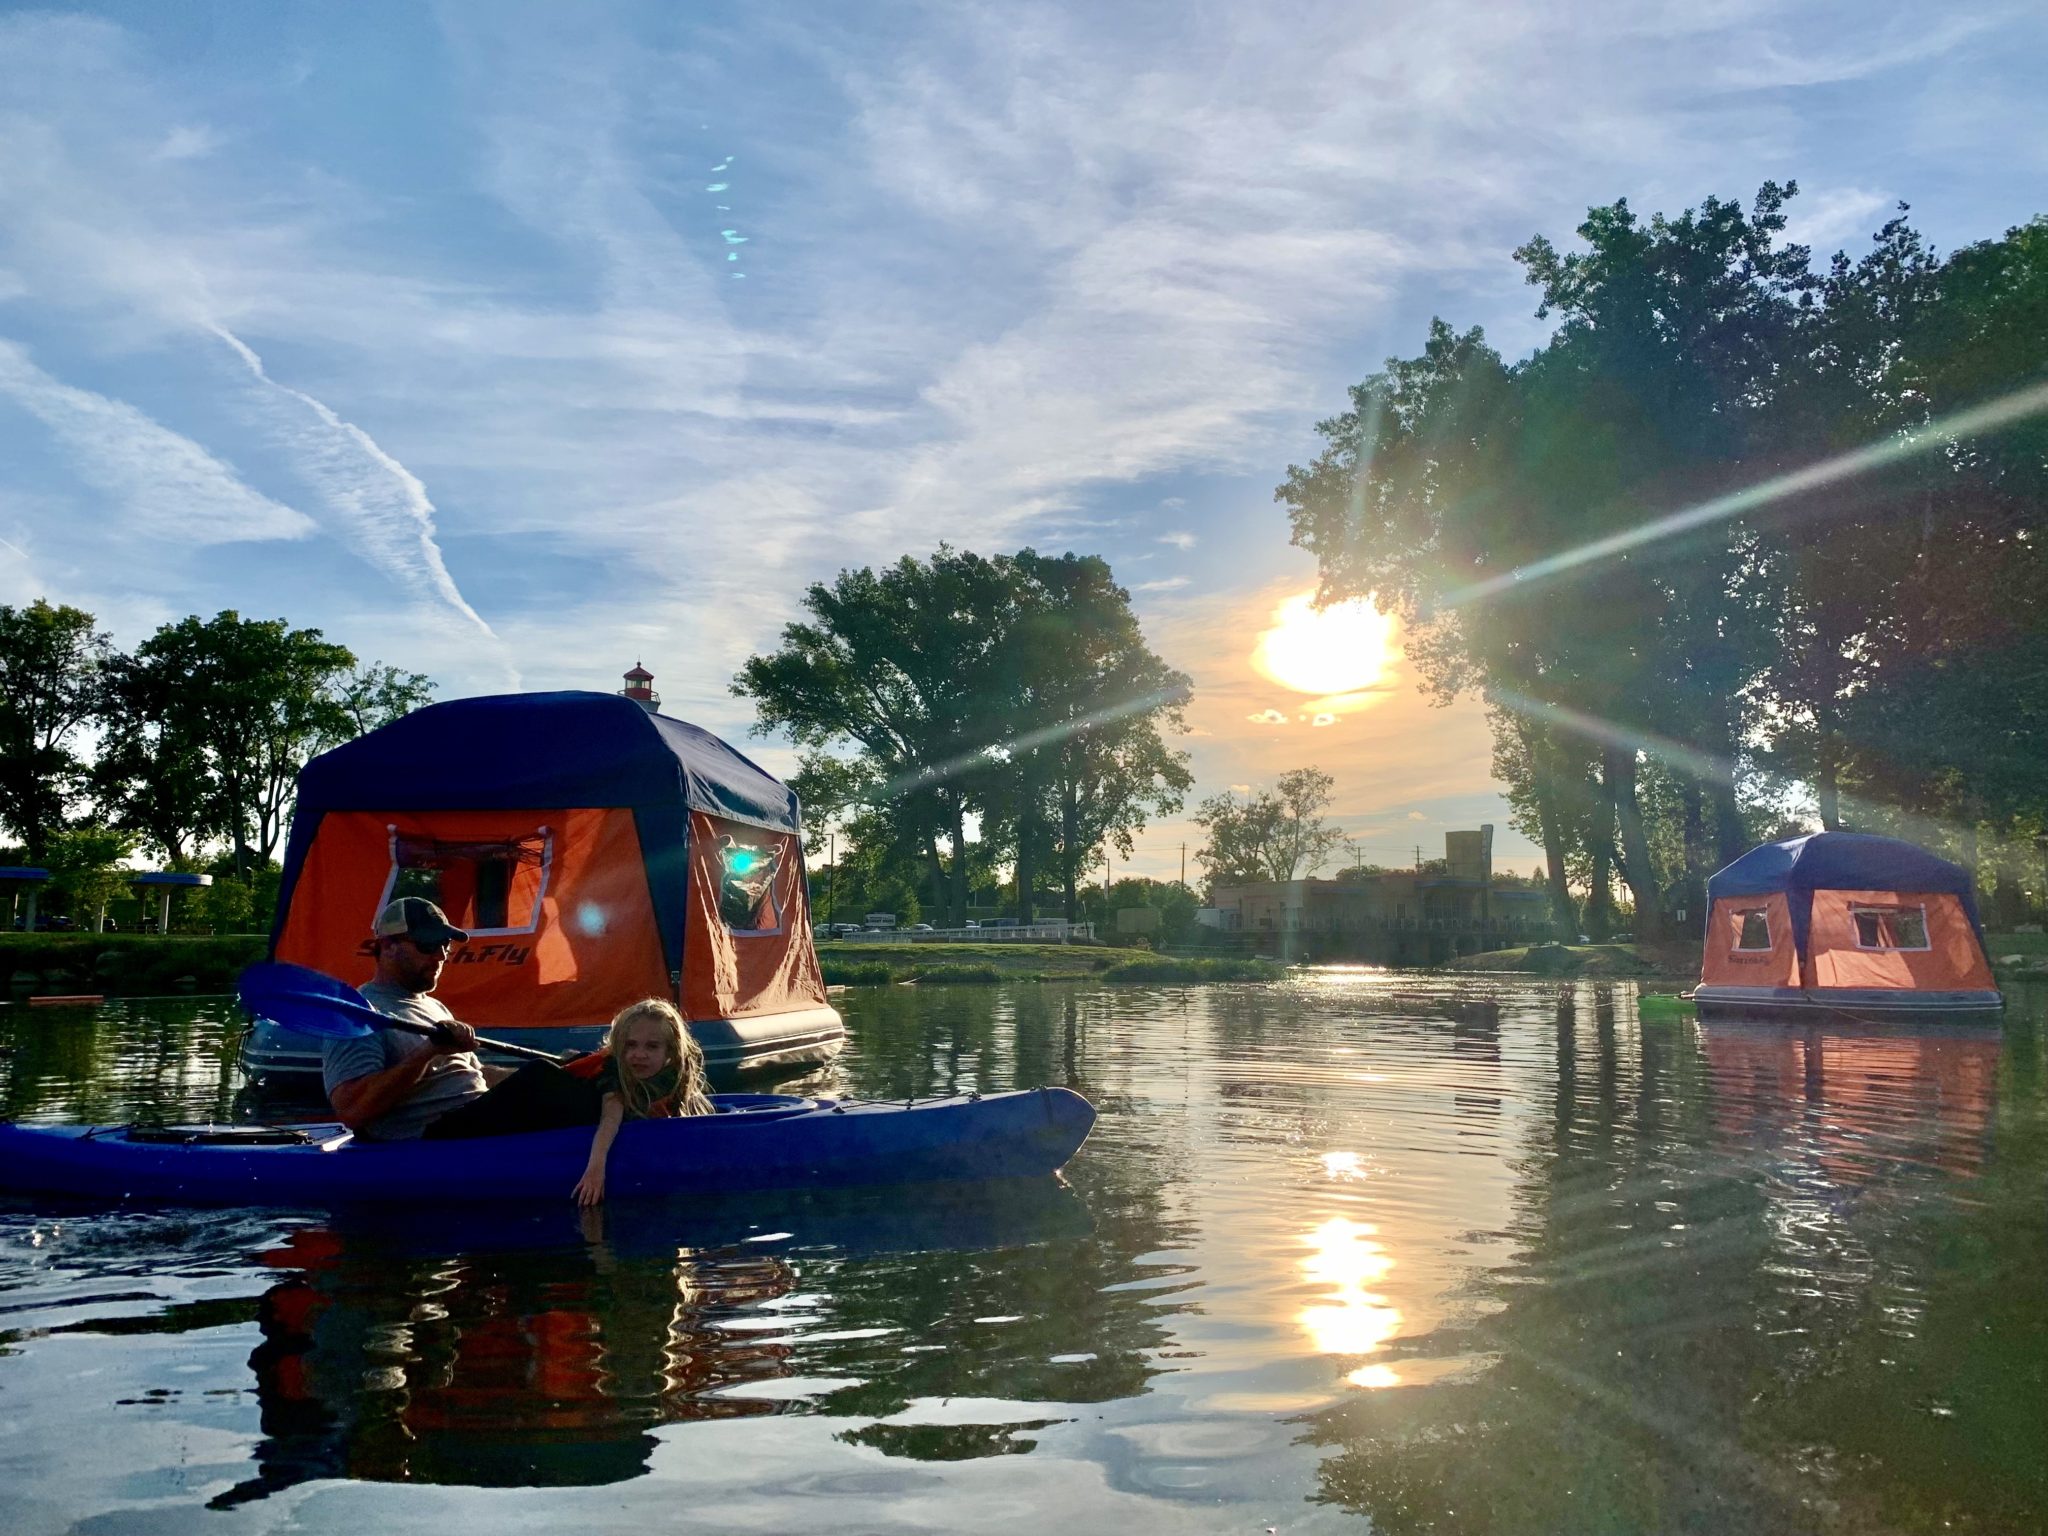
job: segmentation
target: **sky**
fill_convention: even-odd
[[[1824,251],[1861,246],[1898,200],[1943,250],[2048,212],[2048,11],[2028,3],[1340,4],[518,4],[139,3],[0,10],[0,603],[73,602],[131,647],[164,621],[227,608],[319,628],[363,657],[429,673],[441,696],[559,687],[613,688],[636,659],[655,672],[666,710],[722,733],[777,772],[794,762],[728,688],[745,657],[771,647],[811,581],[937,546],[1100,553],[1130,590],[1154,648],[1196,680],[1188,738],[1198,798],[1314,764],[1336,778],[1335,818],[1372,863],[1440,854],[1446,829],[1496,822],[1498,863],[1529,869],[1538,856],[1506,823],[1478,704],[1431,707],[1400,657],[1333,707],[1253,664],[1262,631],[1316,579],[1271,494],[1357,380],[1419,347],[1434,314],[1522,355],[1547,334],[1509,252],[1535,232],[1566,242],[1588,206],[1623,196],[1647,214],[1796,178],[1795,236]],[[1178,815],[1143,831],[1129,872],[1173,876],[1201,833]]]

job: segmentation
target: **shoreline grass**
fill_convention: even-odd
[[[266,955],[266,934],[160,936],[134,933],[41,932],[0,934],[0,975],[15,995],[97,992],[112,996],[156,995],[178,992],[231,992],[241,971]]]

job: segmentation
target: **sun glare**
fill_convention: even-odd
[[[1260,635],[1251,657],[1253,666],[1271,681],[1307,695],[1340,695],[1364,690],[1379,682],[1392,656],[1393,616],[1380,613],[1366,599],[1353,599],[1317,610],[1311,593],[1286,598],[1274,611],[1272,626]]]

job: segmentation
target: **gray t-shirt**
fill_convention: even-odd
[[[440,1056],[427,1070],[407,1101],[356,1132],[362,1139],[378,1141],[417,1139],[432,1120],[482,1095],[487,1088],[477,1057],[471,1052]],[[371,1035],[352,1039],[330,1039],[323,1041],[323,1082],[331,1100],[335,1086],[379,1072],[433,1048],[429,1039],[403,1030],[382,1029]],[[361,988],[364,998],[382,1014],[428,1026],[454,1020],[446,1006],[430,995],[409,993],[375,980]]]

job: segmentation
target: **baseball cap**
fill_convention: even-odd
[[[372,928],[376,937],[408,937],[421,944],[459,943],[467,941],[468,934],[450,924],[441,908],[433,902],[421,897],[405,897],[389,903],[379,915]]]

